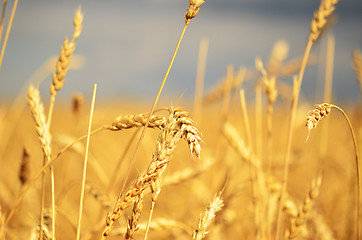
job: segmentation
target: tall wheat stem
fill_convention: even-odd
[[[16,10],[18,2],[18,0],[15,0],[14,3],[11,15],[9,21],[8,26],[4,40],[1,51],[0,60],[0,69],[1,69],[3,58],[7,43],[10,32],[12,25],[13,20]]]
[[[0,26],[0,42],[1,44],[3,30],[5,15],[6,10],[7,0],[3,0],[2,12]]]
[[[277,216],[277,220],[275,238],[277,240],[279,236],[279,231],[281,220],[282,211],[284,198],[286,192],[289,169],[290,157],[292,141],[294,125],[297,107],[299,98],[300,88],[303,78],[304,73],[308,59],[313,44],[313,40],[310,36],[309,38],[306,49],[303,57],[300,70],[296,84],[298,85],[298,90],[293,97],[291,108],[288,125],[288,134],[286,151],[285,156],[283,180],[282,181],[282,189],[279,201]]]
[[[92,122],[96,95],[97,84],[94,84],[93,89],[93,93],[91,107],[89,121],[87,137],[86,144],[85,156],[84,160],[83,171],[82,183],[81,188],[81,194],[79,208],[78,219],[77,232],[76,239],[79,240],[80,238],[81,221],[82,217],[83,205],[84,201],[85,183],[86,178],[87,166],[89,147],[90,139]]]
[[[348,117],[344,111],[339,107],[335,105],[331,104],[331,108],[332,107],[340,111],[343,115],[347,122],[349,126],[350,131],[352,136],[354,146],[355,154],[355,159],[357,180],[357,195],[358,193],[357,200],[357,239],[360,239],[360,206],[361,204],[360,199],[361,201],[360,192],[361,192],[360,187],[360,173],[359,160],[359,156],[355,134],[353,130],[352,125]]]
[[[260,239],[260,226],[261,224],[259,210],[258,195],[257,197],[256,180],[257,176],[256,175],[256,168],[254,164],[253,165],[251,160],[249,161],[250,182],[251,184],[252,202],[254,211],[255,237],[255,239]],[[248,114],[247,111],[245,97],[244,91],[242,88],[240,91],[240,101],[242,110],[242,114],[244,119],[243,124],[244,122],[244,127],[246,132],[246,136],[248,144],[249,152],[252,152],[253,147],[251,133]]]
[[[190,21],[189,19],[188,21],[186,21],[184,26],[182,32],[175,49],[169,65],[163,80],[160,87],[157,95],[149,114],[146,124],[143,128],[138,142],[137,143],[136,148],[133,155],[132,156],[130,164],[127,171],[125,179],[122,186],[121,192],[125,191],[124,190],[130,174],[130,172],[133,166],[136,155],[140,147],[141,142],[144,137],[146,129],[147,129],[151,116],[152,116],[158,101],[161,94],[166,81],[169,73],[173,64],[175,58],[182,39]]]

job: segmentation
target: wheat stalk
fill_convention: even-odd
[[[165,127],[166,125],[166,120],[164,117],[156,116],[149,116],[149,114],[135,114],[137,115],[132,115],[120,116],[115,119],[114,120],[112,124],[113,125],[105,125],[104,128],[111,130],[116,131],[138,127],[146,126],[150,128],[157,128],[161,129]],[[147,121],[148,119],[148,123],[147,125]]]
[[[30,171],[29,164],[29,154],[28,150],[24,147],[21,162],[19,173],[19,179],[22,186],[26,184],[29,180]]]
[[[2,10],[1,18],[0,27],[0,41],[1,43],[3,30],[4,25],[5,15],[7,3],[7,1],[5,1],[7,0],[3,1]]]
[[[35,86],[30,85],[28,91],[27,101],[29,106],[32,113],[32,115],[36,125],[36,131],[40,140],[42,149],[47,161],[51,161],[51,141],[52,137],[50,133],[49,129],[46,123],[45,113],[44,111],[44,107],[40,97],[39,90],[34,87]]]
[[[314,18],[311,23],[311,27],[307,45],[305,51],[302,61],[297,81],[296,82],[297,89],[293,95],[293,97],[289,120],[288,134],[288,138],[285,157],[283,175],[283,186],[279,205],[278,212],[275,239],[278,239],[279,232],[279,228],[281,220],[283,201],[284,193],[286,192],[289,170],[289,166],[290,160],[292,139],[297,107],[299,99],[300,88],[303,80],[304,73],[307,63],[312,46],[314,42],[320,34],[320,32],[326,23],[326,18],[332,13],[335,8],[334,6],[339,0],[322,0],[319,9],[314,13]]]
[[[83,171],[81,189],[80,200],[78,216],[77,234],[76,239],[79,240],[80,238],[80,234],[81,224],[83,209],[84,199],[85,185],[87,169],[88,157],[90,141],[91,130],[92,124],[93,116],[95,101],[96,94],[97,84],[93,84],[93,90],[91,106],[88,128],[86,144],[85,154],[84,158]]]
[[[107,214],[106,226],[102,233],[102,239],[104,239],[108,236],[112,229],[114,222],[118,220],[123,215],[123,211],[131,205],[135,201],[137,196],[143,192],[146,188],[150,187],[153,194],[153,199],[155,200],[159,194],[160,188],[159,181],[163,175],[165,170],[174,150],[176,147],[178,142],[181,138],[185,138],[189,145],[192,154],[199,156],[201,148],[200,146],[201,138],[198,134],[198,130],[193,126],[193,122],[189,117],[189,113],[184,112],[180,109],[176,109],[172,108],[166,125],[159,136],[157,146],[152,158],[152,160],[147,170],[141,174],[132,182],[130,187],[123,193],[119,196],[112,212]]]
[[[321,104],[317,105],[315,109],[309,112],[306,125],[307,126],[309,131],[316,127],[320,120],[321,120],[327,116],[327,115],[331,110],[331,108],[334,108],[338,110],[342,113],[348,124],[352,136],[352,140],[354,145],[355,157],[356,170],[357,182],[358,191],[357,192],[357,237],[358,240],[360,237],[360,208],[361,202],[360,177],[359,156],[355,134],[353,130],[352,125],[346,113],[339,107],[335,105],[326,103]]]
[[[133,155],[132,156],[131,161],[128,168],[123,186],[122,187],[122,192],[129,177],[131,169],[134,163],[136,155],[140,147],[140,145],[143,139],[151,117],[153,114],[156,106],[160,97],[165,84],[172,66],[182,40],[185,32],[192,18],[196,17],[200,9],[200,6],[205,2],[202,0],[189,0],[189,7],[185,15],[185,23],[182,31],[171,59],[160,87],[157,94],[150,111],[148,119],[146,122],[146,124],[142,130],[139,140],[137,143],[136,148]],[[146,233],[146,238],[147,236],[147,231]]]
[[[0,240],[6,239],[5,238],[5,232],[4,221],[4,217],[2,213],[1,204],[0,205]]]
[[[18,2],[18,0],[15,0],[14,3],[10,18],[9,20],[7,29],[6,33],[2,46],[0,57],[0,70],[1,68],[5,51],[7,44],[8,38],[11,30],[12,24],[16,10]],[[3,4],[3,16],[5,16],[5,10],[6,4]]]
[[[204,239],[208,231],[209,226],[212,224],[215,219],[216,215],[217,212],[221,210],[224,204],[220,194],[219,194],[215,196],[215,197],[210,203],[203,214],[200,217],[197,228],[194,231],[192,236],[194,240],[199,240]]]
[[[44,158],[48,164],[51,160],[51,153],[52,155],[51,146],[51,141],[52,137],[50,133],[48,125],[46,124],[46,120],[45,116],[44,107],[40,97],[39,90],[30,85],[28,91],[27,101],[31,111],[34,120],[36,125],[36,131],[38,135],[44,155]],[[55,206],[54,183],[54,175],[53,168],[54,167],[50,166],[51,174],[52,199],[52,205],[53,213],[52,217],[53,221],[53,239],[55,232]],[[43,215],[44,193],[44,183],[45,179],[43,173],[42,190],[42,195],[41,200],[42,198],[41,216],[41,220],[40,224],[43,225]],[[44,161],[43,165],[46,163]],[[42,235],[42,232],[39,234]]]
[[[327,22],[326,18],[330,16],[333,12],[335,8],[335,6],[338,2],[338,0],[322,0],[319,8],[314,14],[314,18],[311,23],[310,32],[310,36],[309,36],[312,41],[316,41],[319,36],[321,31],[326,24]]]
[[[60,54],[58,59],[56,63],[56,70],[57,71],[53,72],[52,83],[50,86],[50,92],[51,96],[48,117],[48,124],[50,127],[54,105],[56,93],[64,86],[65,82],[65,77],[69,68],[69,64],[72,56],[75,49],[75,41],[80,35],[82,31],[83,14],[80,7],[76,10],[73,22],[74,26],[74,30],[73,35],[70,42],[66,37],[61,48]]]
[[[312,182],[312,185],[310,190],[307,196],[306,196],[302,205],[299,209],[296,217],[292,218],[290,223],[289,230],[286,235],[286,239],[293,239],[297,237],[300,231],[301,226],[304,225],[306,219],[306,215],[310,212],[314,201],[319,194],[322,180],[321,176],[319,176],[316,180]]]
[[[142,192],[140,195],[138,195],[135,201],[132,211],[132,215],[128,220],[127,231],[125,237],[126,240],[132,240],[134,239],[134,235],[138,230],[138,229],[137,225],[140,219],[141,214],[143,206],[143,199],[144,197]]]
[[[17,199],[14,205],[14,206],[9,213],[5,221],[4,225],[7,226],[14,215],[15,211],[19,208],[20,204],[26,195],[27,193],[34,184],[37,179],[45,172],[48,167],[50,167],[53,162],[58,159],[61,155],[72,147],[79,142],[87,138],[87,135],[84,135],[73,142],[69,144],[60,150],[57,154],[57,155],[52,158],[51,161],[47,162],[31,179],[20,195]],[[101,127],[96,129],[91,132],[91,135],[99,132],[105,129]]]

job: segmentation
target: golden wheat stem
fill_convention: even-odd
[[[203,92],[204,84],[205,72],[207,57],[208,50],[208,46],[209,42],[207,38],[205,38],[201,40],[200,44],[198,60],[197,66],[196,83],[195,89],[194,106],[194,117],[195,121],[201,124],[202,111],[203,101]]]
[[[257,199],[256,182],[256,170],[255,165],[252,164],[252,161],[249,161],[249,168],[250,178],[252,197],[252,201],[254,212],[255,235],[255,239],[258,239],[259,235],[260,225],[259,212],[259,208]],[[251,132],[247,110],[244,91],[242,88],[240,91],[240,99],[243,116],[244,121],[243,122],[247,137],[247,141],[249,145],[249,152],[253,151],[252,150],[252,143]]]
[[[262,108],[262,89],[261,82],[260,80],[257,84],[255,91],[255,126],[256,130],[255,149],[256,156],[260,159],[264,159],[262,157],[262,144],[263,146],[262,139],[262,118],[263,120],[262,113],[263,109]]]
[[[302,61],[300,70],[297,82],[298,86],[298,91],[295,92],[292,104],[289,121],[288,136],[286,152],[284,166],[284,171],[282,185],[282,190],[279,202],[277,217],[277,221],[275,239],[279,239],[279,228],[281,221],[282,208],[283,204],[283,199],[286,191],[288,178],[289,166],[291,151],[291,146],[293,134],[295,116],[299,98],[300,88],[303,78],[304,73],[313,43],[319,36],[321,31],[327,22],[326,19],[332,13],[335,8],[334,6],[339,0],[322,0],[319,9],[315,12],[314,17],[312,21],[308,41]]]
[[[49,106],[48,115],[47,119],[48,119],[47,123],[50,128],[52,117],[53,112],[55,101],[55,95],[51,95],[50,97],[50,101]]]
[[[10,32],[12,25],[13,20],[16,10],[18,2],[18,0],[15,0],[14,3],[11,15],[9,21],[8,26],[4,40],[1,51],[0,60],[0,69],[1,69],[3,58],[7,43]]]
[[[357,146],[357,143],[354,131],[353,130],[352,125],[346,113],[339,107],[335,105],[331,104],[331,108],[332,107],[340,111],[343,115],[347,122],[351,133],[354,146],[355,156],[356,171],[357,179],[357,195],[358,193],[357,200],[357,239],[360,239],[360,209],[361,201],[360,192],[361,194],[360,185],[360,173],[359,158],[359,154]]]
[[[14,214],[16,210],[20,205],[26,194],[35,182],[49,166],[65,152],[78,142],[87,138],[87,135],[84,135],[68,145],[59,151],[59,153],[48,162],[40,169],[38,173],[34,175],[34,177],[30,180],[28,184],[24,189],[22,193],[18,198],[14,206],[7,217],[5,221],[4,226],[7,226]],[[105,128],[101,127],[97,129],[96,129],[91,132],[91,136],[92,135],[101,131]]]
[[[178,41],[175,49],[168,67],[165,75],[158,92],[148,117],[146,124],[143,128],[139,139],[136,146],[135,150],[133,154],[127,171],[126,176],[121,189],[121,193],[124,191],[126,183],[128,180],[130,173],[131,170],[133,166],[136,155],[140,147],[141,143],[143,139],[151,117],[152,116],[158,101],[161,94],[167,78],[168,76],[179,48],[180,44],[188,25],[190,21],[190,19],[186,21],[181,34]]]
[[[302,61],[300,70],[296,84],[298,85],[298,91],[294,95],[292,101],[291,109],[288,124],[288,134],[286,151],[285,158],[283,174],[282,187],[277,214],[277,222],[276,227],[275,240],[279,239],[279,231],[281,219],[284,197],[287,187],[287,183],[289,170],[289,166],[291,154],[291,149],[293,133],[295,119],[296,115],[296,111],[298,103],[301,83],[302,83],[304,73],[310,52],[313,42],[311,36],[308,41],[304,55]]]
[[[2,12],[0,26],[0,42],[1,44],[3,30],[5,15],[6,10],[7,0],[3,0]]]
[[[332,93],[333,73],[334,56],[335,48],[335,39],[333,35],[328,35],[327,44],[326,60],[325,73],[324,99],[324,102],[327,103],[331,102]],[[320,145],[319,152],[321,160],[325,159],[323,157],[325,156],[327,152],[329,131],[329,121],[328,121],[320,127],[322,127],[321,132]]]
[[[86,147],[84,160],[83,171],[82,183],[81,188],[81,194],[79,208],[78,219],[77,232],[76,239],[79,240],[80,239],[80,235],[81,223],[82,215],[84,200],[85,184],[87,169],[88,154],[89,150],[90,138],[92,122],[96,95],[97,84],[93,84],[93,92],[91,106],[89,121],[87,137],[86,143]]]
[[[220,211],[223,207],[224,206],[224,202],[221,196],[222,192],[219,193],[219,194],[215,196],[215,198],[211,201],[209,205],[206,209],[204,213],[200,218],[198,223],[198,227],[195,229],[193,234],[192,239],[196,240],[200,240],[204,239],[208,231],[209,226],[214,222],[216,215],[216,213]]]
[[[230,91],[232,86],[233,78],[233,69],[234,69],[232,65],[229,65],[227,68],[225,80],[224,90],[223,94],[222,109],[221,107],[220,122],[222,123],[226,122],[230,109],[231,93]],[[223,151],[225,144],[224,139],[220,137],[217,143],[215,154],[217,161],[222,158],[223,154],[224,155]],[[222,133],[222,126],[221,124],[220,133]]]
[[[147,240],[148,234],[150,227],[150,225],[152,217],[154,210],[155,205],[155,201],[152,201],[152,203],[149,217],[147,222],[145,234],[144,240]]]
[[[45,182],[45,172],[43,172],[42,175],[41,197],[41,201],[40,218],[40,226],[43,226],[44,224],[44,208],[45,192],[45,186],[44,188]],[[43,238],[43,232],[41,229],[39,232],[39,240],[42,240]],[[44,157],[43,165],[44,167],[45,162],[45,158]]]
[[[109,194],[114,185],[117,181],[116,180],[117,176],[118,176],[121,169],[121,164],[124,163],[124,160],[131,147],[132,144],[138,133],[140,129],[141,128],[138,128],[131,137],[126,146],[124,151],[123,151],[122,155],[119,159],[114,169],[110,179],[109,184],[106,190],[106,194]]]

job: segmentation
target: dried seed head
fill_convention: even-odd
[[[78,114],[83,110],[84,106],[85,98],[84,100],[84,95],[81,93],[76,93],[73,95],[72,102],[72,109],[74,114]]]
[[[56,64],[56,72],[53,73],[53,81],[50,87],[50,92],[52,96],[55,96],[56,92],[58,91],[64,86],[65,82],[65,77],[67,73],[68,70],[71,57],[75,49],[75,39],[77,39],[81,33],[82,29],[83,13],[82,15],[81,11],[79,7],[75,14],[74,19],[74,32],[71,41],[69,42],[68,38],[65,38],[63,45],[61,48],[60,54],[58,60]]]
[[[28,90],[27,101],[29,106],[32,113],[33,118],[36,124],[36,130],[37,134],[42,146],[42,149],[48,161],[50,161],[51,157],[51,141],[52,137],[49,130],[47,123],[46,125],[46,120],[44,108],[43,103],[41,100],[39,90],[33,86],[31,85],[30,85]]]
[[[316,127],[320,120],[326,117],[331,110],[331,104],[327,103],[323,103],[315,106],[317,107],[313,110],[309,111],[307,119],[306,125],[309,131]]]
[[[197,16],[198,13],[200,9],[200,6],[206,1],[202,0],[189,0],[189,7],[185,15],[185,22],[186,22]]]
[[[76,12],[74,17],[74,21],[73,22],[74,26],[73,41],[79,37],[82,31],[82,24],[84,16],[82,12],[81,13],[81,8],[79,7]]]
[[[314,14],[314,18],[311,23],[311,32],[310,36],[313,41],[315,41],[318,37],[322,29],[326,24],[327,23],[326,18],[331,15],[335,8],[334,5],[337,4],[338,0],[322,0],[319,9]]]
[[[30,175],[29,162],[29,155],[28,151],[24,146],[23,153],[23,154],[20,167],[19,175],[19,179],[21,183],[21,185],[23,185],[27,183],[29,179]]]
[[[268,103],[270,105],[271,105],[275,102],[278,95],[278,92],[276,88],[276,77],[269,74],[268,74],[263,65],[263,63],[261,59],[260,58],[256,58],[255,63],[256,70],[260,72],[262,76],[262,78],[265,88],[265,93],[267,97]]]

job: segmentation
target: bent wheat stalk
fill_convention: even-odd
[[[352,125],[346,113],[339,107],[335,105],[327,103],[322,103],[324,104],[318,104],[315,109],[309,112],[307,119],[306,125],[308,129],[309,132],[314,128],[316,127],[318,123],[330,113],[332,107],[340,111],[343,115],[347,122],[352,136],[352,140],[354,145],[355,157],[356,170],[357,180],[357,220],[357,239],[360,239],[360,209],[361,201],[360,203],[361,198],[360,193],[361,195],[360,182],[360,175],[359,156],[355,134],[353,130]]]
[[[296,112],[299,99],[300,88],[303,79],[304,73],[312,46],[314,42],[318,39],[321,31],[327,22],[326,18],[330,16],[334,10],[338,0],[322,0],[319,8],[314,14],[314,18],[311,23],[310,32],[307,45],[305,51],[297,81],[297,91],[293,95],[291,110],[289,118],[288,138],[286,150],[283,174],[282,188],[277,215],[277,222],[276,227],[275,240],[279,238],[279,228],[281,221],[282,209],[284,197],[287,187],[287,183],[289,171],[289,165],[290,161],[292,140],[293,134],[294,124],[296,116]]]

